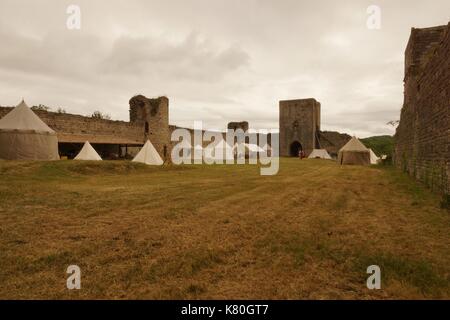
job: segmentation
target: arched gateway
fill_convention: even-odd
[[[290,148],[290,156],[294,157],[298,157],[299,153],[299,152],[303,150],[303,148],[300,142],[296,141],[295,141],[291,143]]]

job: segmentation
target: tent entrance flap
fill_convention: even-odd
[[[341,162],[341,164],[345,164],[366,165],[370,165],[370,153],[368,152],[343,152]]]

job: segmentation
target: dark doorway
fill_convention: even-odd
[[[67,157],[67,159],[73,159],[80,151],[83,146],[83,143],[60,143],[62,142],[58,143],[59,155],[62,157]]]
[[[302,146],[300,142],[296,141],[294,141],[290,146],[290,156],[294,157],[298,157],[299,155],[299,150],[300,152],[302,150]]]

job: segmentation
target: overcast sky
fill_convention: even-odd
[[[194,120],[202,120],[207,128],[223,129],[228,121],[248,120],[252,128],[278,128],[278,100],[315,97],[322,105],[322,130],[337,130],[362,137],[393,133],[393,129],[385,123],[398,118],[403,99],[403,56],[411,27],[425,27],[446,24],[450,21],[450,0],[331,1],[265,0],[91,1],[43,1],[0,0],[0,105],[16,105],[23,96],[29,105],[44,104],[53,107],[63,107],[67,112],[87,115],[96,110],[110,114],[113,119],[128,121],[128,101],[134,94],[143,94],[148,97],[167,95],[170,101],[170,124],[192,127]],[[69,30],[66,25],[67,17],[66,8],[72,4],[80,5],[81,13],[81,30]],[[367,7],[373,3],[381,8],[381,30],[367,29]]]

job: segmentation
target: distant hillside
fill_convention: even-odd
[[[360,139],[364,144],[367,148],[370,148],[379,156],[383,155],[381,154],[392,155],[394,147],[394,140],[392,136],[386,135],[382,135],[384,136],[376,136]]]

